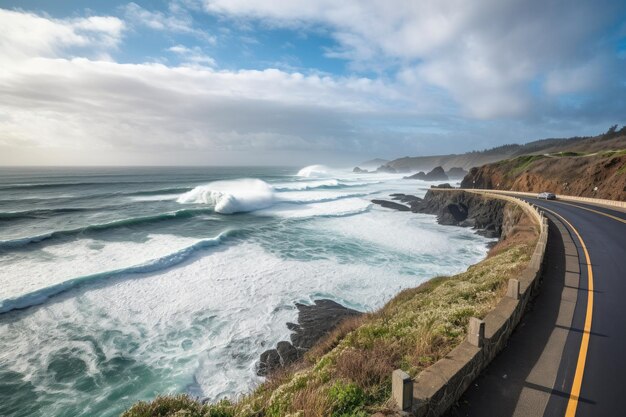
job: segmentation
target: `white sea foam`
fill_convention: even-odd
[[[287,204],[279,204],[267,209],[258,211],[257,214],[262,214],[293,218],[324,217],[341,217],[366,212],[371,205],[370,201],[360,198],[347,198],[338,200],[325,202],[303,204],[299,205]]]
[[[330,187],[336,187],[342,184],[336,179],[327,179],[329,180],[307,181],[302,181],[286,183],[275,184],[274,187],[275,189],[280,191],[297,190],[307,190],[319,188]]]
[[[364,311],[378,307],[403,288],[414,286],[433,276],[459,272],[485,255],[487,240],[473,235],[472,230],[438,226],[432,217],[389,210],[371,204],[370,198],[387,198],[390,191],[424,195],[429,184],[401,179],[401,175],[381,174],[361,176],[308,166],[296,181],[270,184],[257,180],[220,181],[201,186],[178,197],[180,204],[199,204],[210,220],[241,226],[246,230],[245,243],[236,238],[208,251],[194,250],[211,239],[201,239],[203,216],[179,216],[184,233],[201,236],[193,238],[151,233],[146,241],[132,242],[132,230],[146,222],[124,222],[110,240],[81,239],[72,234],[72,243],[49,238],[25,250],[7,251],[0,256],[0,298],[44,293],[46,288],[60,288],[77,276],[105,276],[113,279],[93,280],[24,313],[17,311],[0,314],[0,371],[18,371],[37,391],[37,401],[47,404],[38,415],[116,416],[134,400],[152,398],[155,392],[188,392],[213,399],[245,393],[259,380],[254,369],[260,353],[290,335],[285,323],[297,319],[293,302],[306,302],[327,297]],[[83,371],[59,384],[51,370],[62,355],[85,364]],[[215,216],[212,211],[223,213],[254,211],[272,218],[247,216]],[[96,382],[98,388],[84,390],[85,378]],[[183,211],[200,209],[186,206]],[[169,216],[161,224],[168,226]]]
[[[163,195],[159,195],[137,196],[133,196],[129,197],[130,201],[142,202],[161,201],[176,200],[181,196],[174,194],[165,194]]]
[[[96,288],[42,307],[12,324],[12,330],[0,326],[0,357],[9,355],[8,351],[19,351],[20,355],[7,362],[12,370],[29,373],[30,382],[43,390],[49,387],[43,371],[56,353],[78,348],[83,362],[98,363],[97,352],[90,346],[75,346],[78,334],[97,336],[97,346],[107,359],[122,357],[138,362],[155,374],[168,376],[147,381],[141,391],[148,397],[153,392],[175,391],[195,380],[199,393],[212,399],[243,393],[260,380],[253,371],[260,352],[289,336],[285,323],[296,319],[293,302],[309,302],[315,298],[328,297],[365,311],[378,307],[401,289],[417,285],[431,275],[450,273],[459,267],[460,262],[453,266],[430,265],[427,275],[418,276],[401,273],[405,265],[388,265],[374,266],[361,263],[339,263],[332,258],[312,261],[289,260],[269,253],[256,244],[245,243],[237,246],[227,246],[222,250],[186,263],[176,268],[147,275],[145,279],[121,280],[103,288]],[[120,378],[119,385],[101,387],[103,397],[114,390],[124,390],[125,378]],[[100,365],[89,365],[87,372],[96,379],[103,371]],[[75,401],[90,402],[90,394],[75,391]],[[103,338],[111,329],[119,334],[114,338]],[[453,254],[457,248],[445,248]]]
[[[7,253],[0,254],[0,262],[3,266],[0,270],[0,312],[9,310],[19,300],[17,307],[23,307],[40,302],[39,298],[49,296],[47,289],[59,288],[62,284],[75,279],[143,265],[160,260],[172,254],[177,254],[199,242],[198,238],[189,238],[170,235],[149,235],[145,242],[106,242],[89,239],[82,239],[68,243],[53,244],[27,252]],[[32,299],[24,298],[30,294]]]
[[[316,190],[314,191],[289,191],[278,193],[276,197],[277,202],[306,203],[318,203],[327,202],[347,198],[364,197],[370,193],[366,191],[360,192],[352,192],[348,193],[339,191],[329,190]]]
[[[297,174],[297,176],[304,177],[324,177],[329,176],[330,170],[328,167],[321,165],[311,165],[301,169]]]
[[[216,212],[224,214],[230,214],[240,212],[249,212],[265,208],[271,206],[274,202],[274,190],[270,185],[263,181],[258,179],[238,179],[240,180],[220,181],[213,182],[206,185],[199,186],[188,192],[180,196],[177,201],[182,204],[206,204],[213,208]]]

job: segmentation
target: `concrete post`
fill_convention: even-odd
[[[395,369],[392,374],[392,396],[399,408],[403,411],[410,410],[412,406],[413,398],[413,381],[409,375],[400,369]]]
[[[468,342],[472,345],[480,348],[484,345],[485,331],[485,322],[475,317],[471,317],[469,322],[468,335]]]
[[[508,282],[507,293],[507,297],[517,300],[520,298],[520,281],[517,279],[510,279]]]

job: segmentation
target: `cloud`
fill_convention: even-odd
[[[216,44],[216,37],[210,35],[204,31],[194,27],[194,23],[190,14],[180,4],[172,2],[168,14],[160,11],[150,11],[133,2],[121,7],[124,14],[125,19],[135,25],[149,28],[154,30],[190,34],[194,35],[211,44]]]
[[[124,22],[115,17],[105,17],[97,16],[60,20],[37,15],[30,13],[0,9],[0,24],[3,28],[0,37],[0,61],[39,56],[53,57],[72,48],[79,49],[83,54],[94,55],[118,46],[121,40],[125,27]]]
[[[541,9],[545,16],[518,3],[480,2],[474,9],[464,2],[446,1],[410,3],[404,8],[383,6],[377,2],[292,2],[284,3],[232,1],[205,3],[208,12],[239,19],[263,19],[269,24],[304,29],[320,24],[332,32],[338,46],[326,52],[367,68],[381,66],[391,74],[375,78],[357,75],[331,76],[312,71],[278,70],[219,70],[217,63],[199,47],[176,44],[168,49],[183,64],[172,66],[150,63],[124,64],[109,58],[121,46],[128,26],[191,34],[196,30],[180,5],[168,12],[150,12],[131,2],[124,10],[126,22],[111,16],[58,19],[27,12],[0,10],[0,97],[0,164],[82,163],[273,163],[328,162],[317,157],[360,160],[357,155],[390,157],[418,153],[457,152],[548,135],[586,134],[605,129],[606,122],[624,109],[624,66],[602,45],[595,48],[598,29],[608,17],[587,7],[557,13],[563,3],[557,2]],[[583,106],[563,106],[562,95],[595,93]],[[548,22],[561,17],[563,24],[549,27]]]
[[[121,35],[121,30],[103,22],[114,22],[107,17],[60,21],[28,13],[2,11],[0,15],[0,26],[9,20],[22,22],[3,35],[1,55],[6,57],[0,82],[0,111],[1,163],[15,163],[14,157],[25,158],[18,150],[31,149],[22,163],[39,163],[37,158],[60,154],[66,149],[66,156],[58,157],[65,163],[79,163],[84,154],[110,160],[121,152],[135,153],[147,150],[161,156],[182,151],[204,156],[206,162],[224,153],[247,152],[253,159],[259,151],[327,152],[363,152],[380,139],[379,130],[359,127],[361,123],[376,120],[380,113],[414,116],[423,105],[415,97],[382,81],[359,77],[334,77],[270,69],[260,70],[220,71],[204,66],[185,66],[171,67],[160,64],[128,64],[77,57],[67,52],[68,47],[80,46],[86,50],[114,48],[118,43],[108,40]],[[40,44],[33,42],[19,56],[6,54],[5,45],[24,38],[36,23],[39,28]],[[212,65],[214,60],[202,54],[200,49],[176,45],[169,50],[194,63]]]
[[[547,75],[550,79],[544,90],[550,94],[572,90],[593,90],[595,84],[589,77],[623,77],[626,69],[622,61],[618,73],[598,68],[591,73],[583,68],[599,54],[613,53],[605,36],[624,14],[626,5],[614,1],[568,0],[516,0],[512,1],[482,0],[468,2],[463,0],[380,1],[374,0],[319,1],[293,0],[289,2],[242,0],[205,0],[205,10],[221,16],[264,20],[280,26],[305,28],[314,24],[329,27],[339,45],[328,52],[328,56],[350,60],[355,69],[371,68],[379,70],[383,67],[400,68],[400,73],[413,72],[421,81],[446,90],[469,116],[485,119],[528,115],[544,97],[537,97],[532,90],[533,84]],[[553,78],[560,68],[576,68],[577,76],[557,81]]]
[[[181,57],[185,65],[194,65],[216,67],[216,61],[211,57],[203,53],[202,49],[196,46],[196,47],[189,48],[179,44],[168,48],[168,51],[172,52],[177,55]]]

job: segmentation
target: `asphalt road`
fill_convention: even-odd
[[[626,416],[626,385],[623,381],[626,370],[626,213],[595,205],[525,198],[530,202],[545,209],[550,221],[550,233],[541,287],[529,310],[512,336],[507,347],[503,350],[448,413],[448,417],[473,416],[554,416],[581,417]]]

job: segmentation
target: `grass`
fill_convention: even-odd
[[[602,152],[601,155],[606,157],[621,156],[626,155],[626,149],[623,149],[619,150]]]
[[[212,405],[202,405],[185,396],[159,397],[151,403],[139,402],[126,412],[123,417],[215,416],[224,417],[282,416],[301,417],[364,417],[373,413],[390,409],[391,372],[400,367],[414,377],[447,354],[465,338],[469,318],[473,316],[481,318],[493,309],[504,293],[507,279],[517,276],[528,262],[537,236],[528,218],[523,218],[518,223],[526,227],[513,227],[510,235],[491,250],[489,257],[460,274],[449,277],[436,277],[417,287],[402,291],[377,312],[346,320],[305,355],[304,361],[272,375],[252,393],[232,403],[224,402]]]
[[[513,175],[517,175],[524,171],[533,163],[538,160],[546,158],[546,156],[542,155],[524,155],[526,156],[521,156],[511,160],[512,165],[510,173]]]

